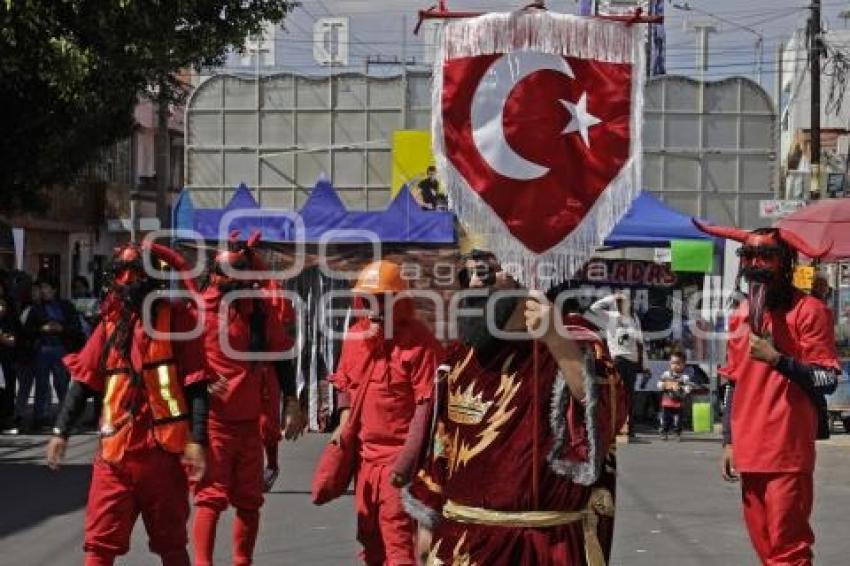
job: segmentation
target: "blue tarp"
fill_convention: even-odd
[[[374,234],[378,241],[388,243],[455,243],[454,214],[449,212],[423,210],[404,186],[386,210],[362,212],[348,211],[329,181],[319,181],[300,211],[268,210],[261,209],[248,188],[243,183],[237,188],[230,202],[222,209],[195,209],[189,192],[184,190],[177,203],[174,215],[176,229],[196,231],[206,240],[222,240],[233,230],[239,230],[243,239],[258,229],[262,234],[262,242],[291,242],[297,239],[304,242],[320,242],[323,236],[333,242],[368,242],[368,238],[353,232]],[[328,234],[332,231],[348,231],[341,234]]]
[[[604,242],[605,246],[618,248],[629,247],[668,247],[671,240],[711,240],[712,237],[698,230],[693,224],[690,216],[684,214],[668,206],[649,193],[644,191],[633,202],[628,212],[624,215]]]
[[[195,208],[189,192],[184,190],[179,199],[174,214],[176,228],[182,230],[194,230],[207,240],[220,240],[234,230],[239,230],[243,239],[256,230],[261,230],[263,242],[291,242],[297,238],[305,242],[318,242],[331,231],[350,231],[328,238],[335,242],[365,242],[364,236],[352,235],[351,231],[371,232],[383,243],[454,243],[456,239],[454,224],[454,216],[451,212],[422,210],[407,188],[403,187],[387,209],[382,211],[348,211],[332,185],[326,181],[319,181],[302,208],[298,212],[261,209],[247,186],[241,183],[224,209],[205,209]],[[709,240],[713,238],[696,229],[690,217],[671,208],[647,192],[642,192],[605,241],[604,245],[610,247],[667,247],[671,240],[690,239]],[[228,220],[223,228],[222,220]]]

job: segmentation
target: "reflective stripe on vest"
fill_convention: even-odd
[[[181,415],[181,412],[178,401],[173,397],[170,390],[171,378],[169,370],[174,364],[161,364],[156,367],[157,374],[159,381],[160,395],[167,404],[172,417],[176,417]]]

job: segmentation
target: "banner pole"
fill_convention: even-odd
[[[539,390],[539,342],[535,338],[532,343],[532,360],[533,368],[532,383],[532,407],[533,415],[532,424],[533,428],[532,435],[532,508],[535,510],[539,509],[539,484],[540,450],[539,429],[540,423]],[[537,260],[535,259],[533,266],[533,271],[529,277],[529,286],[531,291],[538,290],[537,271]]]

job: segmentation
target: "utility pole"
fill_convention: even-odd
[[[776,116],[775,139],[776,164],[775,169],[775,196],[779,199],[784,199],[786,197],[783,185],[783,164],[785,157],[782,153],[781,149],[782,131],[781,123],[783,115],[782,99],[783,89],[783,67],[784,45],[781,41],[777,48],[776,55],[776,61],[777,73],[774,86],[774,99]]]
[[[407,60],[407,53],[408,49],[407,40],[407,15],[402,15],[401,55],[402,63],[402,93],[401,124],[403,129],[408,128],[408,114],[407,110],[408,102],[408,83]]]
[[[699,81],[700,85],[699,92],[699,106],[698,110],[701,115],[704,111],[705,96],[704,92],[705,84],[705,74],[708,68],[709,54],[709,34],[717,31],[717,29],[713,24],[702,22],[696,22],[688,26],[697,34],[697,68],[699,75]]]
[[[155,136],[155,169],[156,191],[156,214],[160,222],[160,229],[170,228],[169,199],[168,189],[171,178],[170,166],[171,162],[171,142],[169,128],[170,111],[169,107],[168,86],[164,78],[158,82],[157,113],[157,126]]]
[[[752,27],[746,26],[729,19],[705,10],[695,7],[690,6],[688,2],[682,3],[674,3],[670,6],[676,10],[687,11],[693,11],[710,17],[733,27],[755,35],[757,39],[755,45],[754,63],[757,67],[756,71],[759,85],[762,86],[763,49],[764,49],[764,36],[758,31]]]
[[[809,62],[811,82],[810,131],[810,158],[811,168],[810,191],[809,197],[812,201],[819,199],[821,195],[820,171],[821,163],[821,113],[820,109],[821,103],[820,89],[821,85],[821,4],[820,0],[812,0],[810,7],[811,11],[809,23]]]

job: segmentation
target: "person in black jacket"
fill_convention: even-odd
[[[72,303],[58,297],[58,285],[55,280],[48,278],[41,278],[38,283],[42,302],[33,305],[25,325],[25,331],[33,340],[36,359],[35,376],[35,400],[33,414],[33,429],[38,430],[52,427],[48,412],[50,401],[50,379],[52,374],[54,388],[60,405],[63,400],[69,384],[69,373],[62,360],[65,355],[79,350],[84,338],[77,313]]]
[[[14,309],[5,290],[5,285],[0,284],[0,433],[5,434],[18,434],[18,429],[15,424],[15,408],[16,376],[15,351],[19,329]]]

